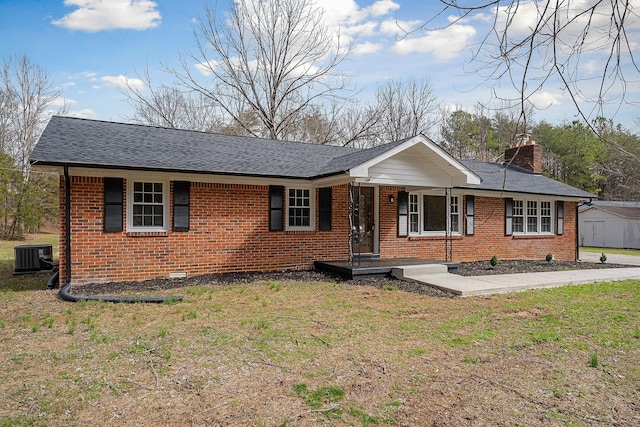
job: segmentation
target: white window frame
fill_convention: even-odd
[[[434,196],[447,197],[444,191],[440,192],[428,191],[417,191],[413,192],[409,192],[409,203],[408,209],[409,219],[409,236],[446,236],[447,230],[437,231],[428,231],[424,230],[424,214],[423,210],[424,202],[424,196]],[[446,229],[451,230],[452,221],[450,216],[456,215],[458,219],[457,223],[458,227],[458,231],[450,231],[450,235],[462,235],[461,208],[462,194],[454,193],[449,195],[446,206]],[[451,211],[452,202],[452,198],[456,198],[457,212],[455,213]],[[412,230],[412,218],[414,222],[417,214],[417,219],[418,231]]]
[[[316,191],[314,187],[300,186],[287,186],[285,189],[285,230],[290,231],[315,231],[316,204]],[[298,191],[297,190],[309,191],[309,226],[298,226],[289,224],[290,214],[289,209],[294,207],[290,206],[290,190]],[[303,208],[307,208],[305,205]]]
[[[169,192],[170,183],[169,180],[160,180],[156,178],[148,177],[129,177],[127,180],[126,207],[126,216],[127,232],[148,232],[169,231],[170,190]],[[163,218],[163,227],[153,226],[134,226],[133,222],[134,194],[134,182],[151,183],[158,183],[162,184],[162,196]]]
[[[553,235],[554,231],[555,221],[554,217],[555,213],[555,204],[553,200],[544,198],[513,198],[513,205],[512,226],[514,235]],[[516,230],[516,218],[522,218],[522,230]],[[543,231],[543,219],[548,219],[546,225],[549,231]],[[531,225],[535,224],[535,230],[530,230]]]

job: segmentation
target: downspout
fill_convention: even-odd
[[[71,192],[71,186],[68,166],[64,166],[65,190],[65,283],[68,284],[71,282],[71,268],[72,264],[71,259]]]
[[[575,255],[576,261],[579,261],[580,256],[579,247],[579,216],[578,218],[579,212],[579,203],[577,203],[576,206],[576,212],[575,221],[576,225],[575,230],[575,240],[576,250]]]

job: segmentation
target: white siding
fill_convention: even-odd
[[[622,217],[594,208],[592,208],[579,213],[579,244],[585,246],[589,246],[613,248],[631,248],[640,249],[640,220]]]
[[[373,182],[384,184],[414,186],[453,187],[451,176],[437,166],[430,160],[426,157],[405,152],[392,157],[370,168],[369,172]]]

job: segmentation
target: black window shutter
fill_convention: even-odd
[[[513,234],[513,198],[505,198],[505,235],[510,236]]]
[[[173,210],[173,227],[174,231],[189,231],[190,225],[190,182],[186,181],[175,181],[173,184],[173,203],[174,201]]]
[[[104,232],[123,232],[123,178],[104,178]]]
[[[556,212],[557,216],[556,227],[556,232],[558,235],[562,235],[564,230],[564,201],[557,201],[556,204]]]
[[[269,223],[269,231],[280,231],[284,229],[284,186],[269,186],[269,208],[270,212]]]
[[[324,188],[319,188],[319,230],[331,230],[332,228],[331,216],[332,216],[332,187],[326,187]]]
[[[475,197],[472,195],[465,195],[466,213],[466,229],[465,231],[466,235],[474,235],[474,211]]]
[[[408,205],[409,193],[405,191],[400,191],[397,198],[398,212],[397,237],[408,237]]]

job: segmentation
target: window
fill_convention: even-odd
[[[536,201],[527,201],[527,233],[536,233],[538,230],[538,210]]]
[[[553,232],[552,209],[552,202],[542,200],[513,200],[512,221],[512,229],[513,233],[526,234],[549,234]]]
[[[139,181],[129,180],[128,190],[127,188],[128,198],[127,220],[129,229],[137,231],[155,231],[168,229],[168,183],[162,182]]]
[[[513,200],[513,232],[518,233],[524,233],[524,218],[525,218],[524,214],[523,201],[521,200]]]
[[[418,194],[409,194],[409,223],[410,229],[409,227],[411,233],[417,233],[420,231],[419,226],[419,219],[418,198]]]
[[[453,196],[449,199],[451,200],[450,205],[450,228],[452,233],[459,233],[461,232],[460,228],[460,224],[459,205],[457,196]]]
[[[312,220],[312,206],[309,189],[289,188],[288,193],[287,220],[288,227],[293,229],[298,228],[309,229],[313,227]]]
[[[448,226],[451,233],[460,233],[460,219],[459,200],[458,196],[449,196],[449,209],[447,209],[447,197],[445,196],[416,193],[411,193],[409,196],[409,226],[410,234],[418,235],[422,234],[431,235],[445,234]],[[447,210],[449,210],[449,216],[447,216]]]
[[[446,205],[444,196],[437,196],[423,195],[423,231],[446,231]]]
[[[552,233],[552,222],[551,218],[552,216],[551,201],[543,201],[539,204],[541,205],[540,210],[540,215],[541,233]]]

